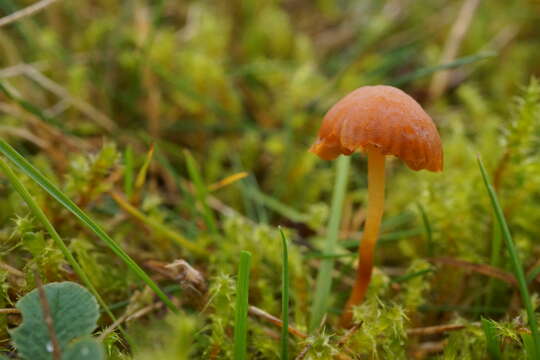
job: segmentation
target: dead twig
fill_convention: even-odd
[[[422,336],[433,335],[442,333],[450,331],[454,331],[459,330],[465,328],[465,325],[457,324],[443,324],[445,325],[440,325],[418,328],[407,329],[407,335],[412,336]]]
[[[2,308],[4,309],[0,309],[0,314],[20,314],[20,310],[15,308]]]
[[[481,0],[464,0],[459,12],[444,46],[443,52],[439,63],[444,64],[454,60],[458,53],[460,46],[471,23],[476,10]],[[439,97],[446,89],[451,72],[448,70],[446,71],[440,71],[434,74],[429,89],[429,97],[432,99]]]
[[[445,340],[434,342],[427,342],[419,344],[419,346],[411,352],[412,357],[416,359],[423,359],[428,356],[435,353],[439,353],[443,351],[448,342],[445,338]]]
[[[509,273],[489,265],[483,264],[478,264],[456,259],[448,257],[440,257],[428,259],[430,262],[452,266],[462,268],[471,271],[479,273],[491,277],[496,278],[512,286],[517,287],[517,281],[513,275]]]
[[[15,276],[20,277],[25,277],[25,274],[21,271],[3,262],[0,262],[0,269],[4,270],[9,273]]]
[[[52,4],[58,0],[42,0],[37,2],[32,5],[17,11],[7,16],[0,18],[0,27],[4,26],[19,20],[25,17],[30,16]]]
[[[351,328],[347,330],[343,336],[338,340],[337,344],[340,346],[342,346],[347,343],[351,336],[361,327],[362,323],[356,323],[358,324],[354,324]]]
[[[282,321],[278,318],[268,313],[261,309],[254,306],[249,306],[248,313],[251,315],[256,316],[265,320],[281,328],[283,325]],[[288,327],[288,332],[291,334],[303,339],[307,338],[307,335],[291,326]]]
[[[298,355],[295,359],[296,360],[300,360],[304,359],[308,352],[312,346],[312,344],[307,344]]]
[[[59,343],[56,332],[54,328],[54,324],[48,300],[38,271],[35,269],[35,279],[38,290],[40,301],[41,303],[44,320],[47,326],[52,346],[52,354],[54,360],[61,360],[61,352]]]
[[[108,335],[125,322],[129,322],[130,321],[141,317],[155,310],[157,310],[163,307],[163,302],[158,302],[134,311],[131,313],[125,313],[120,317],[112,324],[108,327],[99,335],[98,340],[103,341]]]
[[[44,88],[57,96],[63,100],[70,103],[85,115],[96,122],[98,124],[105,129],[110,132],[116,129],[116,124],[107,116],[90,104],[80,99],[74,97],[63,87],[46,76],[33,66],[27,65],[26,66],[25,74]]]

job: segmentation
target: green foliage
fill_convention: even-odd
[[[486,339],[486,345],[488,354],[491,360],[502,360],[502,355],[500,349],[500,343],[495,331],[495,326],[492,321],[487,320],[483,318],[482,321],[482,326]]]
[[[86,290],[78,284],[70,282],[49,283],[43,288],[45,293],[54,330],[62,355],[62,359],[69,360],[81,359],[98,360],[104,358],[102,346],[95,340],[88,337],[96,327],[99,316],[99,309],[95,298]],[[19,300],[16,306],[21,311],[23,318],[22,324],[11,332],[14,344],[22,358],[35,360],[46,359],[52,359],[53,345],[48,327],[45,318],[44,304],[39,295],[38,289],[34,289]]]
[[[140,340],[144,346],[139,346],[134,358],[138,360],[149,360],[158,358],[165,360],[177,360],[175,359],[186,360],[196,358],[194,343],[199,325],[196,318],[187,314],[173,315],[171,314],[164,320],[146,329],[145,334]]]
[[[448,344],[443,355],[439,358],[442,360],[456,360],[460,359],[467,360],[479,359],[484,357],[486,353],[486,341],[482,329],[478,327],[469,326],[460,331],[452,333],[448,338]]]
[[[305,1],[263,0],[124,1],[101,0],[89,2],[59,1],[2,29],[0,33],[0,132],[2,153],[25,173],[0,173],[0,307],[9,313],[15,302],[35,289],[34,269],[45,282],[78,280],[96,295],[103,309],[114,309],[99,320],[100,333],[121,318],[121,326],[102,336],[106,355],[113,360],[198,358],[231,359],[234,345],[235,283],[240,250],[252,253],[249,303],[277,318],[283,315],[281,225],[288,240],[290,325],[309,338],[288,334],[289,358],[303,353],[304,359],[379,358],[483,359],[494,352],[493,339],[499,341],[502,358],[512,360],[535,356],[527,318],[513,286],[474,270],[488,265],[512,273],[512,264],[474,157],[481,153],[524,268],[533,308],[538,298],[540,211],[540,85],[530,74],[538,74],[539,43],[537,7],[534,1],[480,2],[458,43],[452,43],[462,4],[475,3],[440,0],[425,2],[330,0]],[[366,158],[360,154],[337,161],[350,163],[349,176],[307,152],[326,110],[340,97],[359,86],[379,83],[398,85],[420,102],[434,120],[443,139],[445,167],[443,174],[410,171],[399,160],[387,157],[388,180],[384,222],[375,260],[375,271],[366,302],[356,309],[357,330],[349,334],[338,326],[339,312],[349,292],[356,265],[354,251],[361,234],[366,204]],[[263,318],[250,315],[246,324],[248,357],[257,360],[280,356],[280,328]],[[166,266],[181,258],[207,281],[209,291],[181,271],[177,273]],[[406,335],[409,329],[463,323],[464,329],[432,335]],[[19,314],[0,315],[2,339],[22,321]],[[433,82],[442,69],[449,70],[446,90],[439,98],[432,93]],[[210,185],[243,170],[250,176],[213,192]],[[0,0],[1,16],[30,5],[31,1]],[[439,264],[440,256],[471,262],[471,268]],[[342,201],[331,207],[337,176],[344,187]],[[3,341],[0,350],[12,356],[8,341]],[[172,315],[159,302],[182,310]],[[457,47],[454,56],[446,58],[450,45]],[[479,320],[489,321],[488,337]],[[153,158],[147,149],[155,143]]]
[[[361,353],[369,356],[385,358],[392,357],[396,359],[406,359],[406,355],[404,346],[406,338],[405,328],[407,321],[407,317],[404,309],[401,305],[391,303],[385,304],[377,296],[371,296],[363,303],[354,309],[354,316],[355,322],[361,324],[362,331],[358,331],[351,337],[350,344],[356,349],[360,349]]]

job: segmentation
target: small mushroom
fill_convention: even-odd
[[[347,95],[331,108],[325,116],[316,142],[309,150],[325,160],[332,160],[342,154],[349,155],[358,150],[365,152],[368,157],[368,206],[364,232],[359,248],[359,262],[354,286],[342,316],[342,325],[350,326],[352,318],[352,307],[362,302],[372,274],[374,248],[379,235],[379,230],[384,207],[385,155],[394,155],[401,159],[413,170],[425,169],[436,172],[443,171],[443,155],[441,141],[437,130],[431,118],[414,99],[399,89],[389,86],[380,85],[361,87]]]

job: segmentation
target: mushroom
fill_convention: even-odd
[[[329,110],[325,116],[316,142],[309,150],[325,160],[332,160],[342,154],[350,155],[357,150],[365,152],[368,158],[368,206],[365,227],[359,249],[359,262],[354,286],[345,307],[341,320],[343,326],[350,326],[352,319],[352,308],[362,302],[371,278],[373,263],[373,256],[384,208],[385,168],[385,155],[394,155],[401,159],[413,170],[425,169],[436,172],[443,171],[443,155],[441,141],[437,130],[431,118],[414,99],[401,90],[390,86],[379,85],[360,87],[343,98]]]

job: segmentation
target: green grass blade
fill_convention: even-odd
[[[502,355],[500,349],[499,342],[496,335],[496,330],[492,322],[484,318],[482,318],[481,322],[484,333],[486,337],[486,346],[488,354],[491,360],[502,360]]]
[[[527,357],[528,360],[538,360],[538,357],[536,356],[537,352],[535,345],[534,340],[531,334],[523,333],[521,335],[523,343]]]
[[[337,242],[343,204],[345,195],[350,164],[350,157],[346,156],[342,156],[337,159],[336,168],[337,173],[333,193],[330,218],[328,228],[327,237],[324,248],[324,253],[331,254],[335,253],[336,244]],[[327,310],[328,304],[328,298],[331,290],[332,280],[332,271],[334,267],[335,258],[328,258],[322,260],[320,265],[316,283],[315,293],[311,310],[311,316],[309,326],[310,333],[318,328]]]
[[[288,256],[288,249],[287,240],[281,228],[280,227],[280,231],[282,240],[282,318],[281,341],[281,359],[284,360],[288,359],[288,339],[289,299],[289,279]]]
[[[200,203],[202,207],[202,214],[205,222],[209,229],[212,233],[216,234],[218,233],[218,229],[216,220],[212,211],[209,207],[206,200],[208,190],[202,179],[201,173],[195,160],[189,151],[185,150],[184,152],[185,156],[187,169],[192,182],[195,186],[197,199]]]
[[[152,143],[143,163],[143,164],[136,177],[135,182],[135,190],[137,194],[140,190],[141,190],[145,183],[149,167],[152,161],[154,152],[154,144]]]
[[[240,262],[237,283],[236,305],[235,318],[234,341],[234,360],[243,360],[247,359],[247,329],[248,315],[249,278],[250,272],[251,254],[245,250],[240,253]]]
[[[430,269],[419,270],[419,271],[413,273],[407,274],[393,278],[391,281],[393,283],[402,283],[410,280],[416,277],[424,275],[430,273],[434,272],[435,270],[430,268]]]
[[[251,188],[249,194],[255,201],[263,204],[270,209],[290,220],[301,223],[306,221],[310,218],[306,215],[289,206],[284,204],[278,200],[262,192],[255,188]]]
[[[505,241],[507,249],[509,253],[513,268],[518,284],[522,300],[526,310],[529,324],[534,345],[535,352],[540,355],[540,338],[534,310],[530,296],[528,292],[527,283],[524,274],[523,268],[516,248],[499,202],[494,188],[490,182],[485,167],[479,155],[477,159],[483,179],[485,185],[487,190],[498,222],[502,232],[502,236]]]
[[[140,211],[120,196],[120,195],[112,191],[111,196],[122,209],[129,214],[146,225],[152,230],[158,233],[162,236],[175,242],[181,246],[199,255],[207,255],[206,250],[200,247],[195,243],[190,241],[181,234],[162,223],[156,221],[147,216]]]
[[[428,257],[433,257],[434,255],[434,250],[432,234],[432,229],[431,224],[423,206],[419,203],[417,205],[420,213],[425,230],[426,240],[426,252]]]
[[[134,167],[134,163],[133,152],[132,147],[128,145],[125,150],[124,157],[124,169],[123,173],[124,181],[124,192],[127,198],[131,198],[133,191]]]
[[[9,99],[13,101],[19,105],[19,106],[40,119],[45,122],[53,125],[61,129],[65,129],[62,123],[54,118],[47,116],[40,108],[21,98],[12,93],[9,88],[0,82],[0,91]]]
[[[531,283],[540,273],[540,266],[538,266],[531,270],[530,272],[527,276],[527,283]]]
[[[498,222],[495,222],[492,227],[492,233],[491,252],[490,265],[496,268],[500,267],[501,258],[502,240],[501,228]],[[493,278],[490,278],[487,286],[486,305],[489,306],[493,305],[493,301],[497,287],[497,280]]]
[[[473,63],[487,58],[493,57],[497,55],[495,52],[483,52],[477,54],[463,57],[447,63],[428,67],[425,67],[404,75],[391,82],[390,81],[390,85],[396,86],[400,86],[422,77],[428,76],[438,71],[450,69]]]
[[[0,152],[25,174],[33,180],[62,205],[74,215],[87,227],[105,243],[119,258],[123,260],[130,269],[153,290],[172,311],[176,312],[179,311],[166,295],[148,275],[115,241],[106,234],[104,230],[83,211],[70,199],[47,179],[22,156],[14,149],[2,139],[0,139]]]

